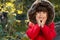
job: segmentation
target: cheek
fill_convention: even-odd
[[[47,20],[47,14],[46,16],[45,14],[43,19]]]
[[[37,21],[38,17],[36,14],[36,19]]]
[[[35,16],[39,17],[41,15],[38,14]]]
[[[39,18],[39,15],[36,15],[36,20],[40,19]]]

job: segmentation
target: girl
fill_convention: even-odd
[[[26,33],[31,40],[53,40],[55,38],[56,34],[54,27],[54,23],[53,20],[55,15],[54,14],[55,12],[53,7],[51,3],[47,1],[39,1],[41,2],[37,1],[36,2],[35,1],[29,10],[28,13],[28,17],[30,21],[28,24],[28,28],[26,32]]]

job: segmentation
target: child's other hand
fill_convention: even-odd
[[[46,20],[45,19],[43,20],[38,20],[37,22],[39,26],[44,27]]]
[[[41,23],[40,20],[37,20],[38,25],[40,28],[41,24],[40,26]]]
[[[46,22],[46,19],[43,19],[41,23],[41,27],[45,27],[44,26]]]

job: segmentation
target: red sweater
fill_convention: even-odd
[[[53,22],[48,26],[46,25],[45,24],[43,28],[39,27],[38,24],[29,23],[29,25],[27,26],[29,26],[27,31],[26,32],[26,33],[30,39],[31,40],[53,40],[56,35],[56,33],[54,27],[54,23]]]

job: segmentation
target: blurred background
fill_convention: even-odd
[[[32,4],[35,0],[0,0],[0,40],[28,40],[30,39],[26,36],[25,32],[27,28],[27,24],[29,20],[27,18],[27,12],[29,8],[30,8]],[[50,0],[48,1],[52,2],[53,6],[54,4],[55,10],[55,20],[54,20],[56,25],[55,26],[57,34],[57,38],[56,36],[55,40],[59,40],[60,36],[60,0]]]

